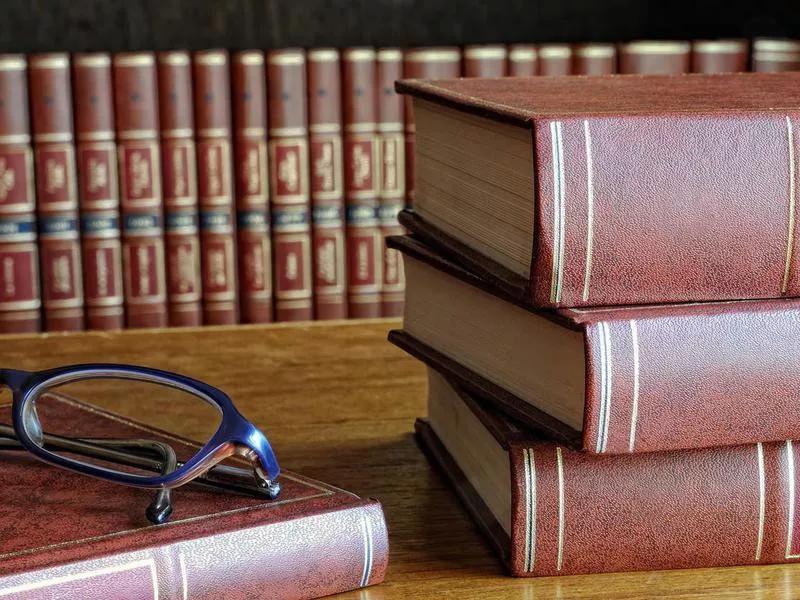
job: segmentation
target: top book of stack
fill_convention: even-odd
[[[800,253],[797,228],[798,131],[800,127],[800,73],[750,73],[742,74],[663,76],[618,75],[601,77],[472,79],[437,81],[406,80],[397,83],[397,91],[413,96],[416,131],[417,193],[413,210],[400,215],[403,225],[522,302],[541,308],[712,301],[800,296]]]

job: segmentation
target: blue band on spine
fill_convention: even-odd
[[[198,223],[197,213],[191,212],[185,213],[178,212],[174,213],[167,213],[165,217],[165,227],[166,231],[171,231],[185,229],[197,229]]]
[[[55,216],[42,216],[40,219],[40,232],[42,236],[78,233],[78,223],[77,219],[73,217]]]
[[[21,235],[26,235],[35,234],[36,230],[35,217],[26,215],[18,217],[6,217],[0,218],[0,239],[15,237]]]
[[[364,225],[377,223],[378,219],[378,207],[366,205],[354,205],[347,207],[346,212],[347,223],[353,225]]]
[[[161,228],[161,219],[159,215],[137,214],[132,215],[126,215],[124,218],[124,227],[126,232],[133,233],[139,231],[147,231]]]
[[[81,219],[81,227],[84,234],[89,235],[110,232],[115,232],[119,231],[119,219],[116,217],[85,215]]]
[[[320,225],[324,225],[328,224],[333,225],[341,223],[343,220],[343,211],[341,207],[331,206],[325,206],[321,207],[315,207],[312,212],[312,217],[313,223]]]
[[[275,228],[284,227],[294,225],[305,225],[309,224],[309,210],[293,211],[285,211],[277,210],[272,212],[272,223]]]
[[[261,230],[268,226],[266,210],[242,210],[237,213],[237,221],[239,228],[247,230],[248,229],[257,229]]]
[[[203,231],[211,232],[220,230],[229,231],[232,224],[230,214],[226,211],[202,211],[200,214],[200,224]]]

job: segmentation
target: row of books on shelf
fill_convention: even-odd
[[[251,50],[232,53],[223,50],[116,53],[8,55],[0,56],[0,333],[228,324],[396,316],[403,312],[404,269],[395,251],[385,247],[384,237],[402,232],[396,217],[414,198],[414,123],[412,111],[393,90],[396,79],[623,73],[659,73],[790,70],[800,67],[800,43],[790,40],[729,40],[614,44],[482,45],[407,49],[383,48]]]

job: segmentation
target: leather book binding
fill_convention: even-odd
[[[533,76],[538,75],[539,70],[538,61],[538,52],[535,46],[530,44],[514,44],[508,47],[508,76]]]
[[[381,316],[381,290],[383,279],[383,243],[379,220],[380,168],[380,142],[377,131],[378,109],[376,54],[372,48],[350,48],[342,52],[343,139],[344,153],[348,298],[348,313],[350,318],[373,318]]]
[[[758,38],[752,42],[752,56],[751,63],[752,71],[759,72],[772,72],[797,71],[800,67],[800,40],[784,39]]]
[[[619,52],[619,72],[625,74],[678,74],[691,72],[691,43],[684,41],[634,41],[629,43],[621,45]]]
[[[380,196],[379,219],[383,241],[389,236],[404,233],[396,217],[404,207],[406,194],[405,175],[405,153],[403,111],[403,99],[394,89],[394,82],[402,78],[403,62],[402,50],[394,48],[384,48],[377,51],[378,101],[378,129],[380,141]],[[397,251],[382,244],[383,276],[381,291],[381,317],[398,317],[402,315],[404,302],[405,284],[402,259]]]
[[[423,47],[404,50],[403,69],[403,78],[408,79],[449,79],[461,76],[462,63],[461,50],[457,47]],[[404,102],[406,189],[406,206],[413,206],[415,190],[415,166],[414,161],[415,125],[411,99],[405,97]]]
[[[4,484],[3,514],[6,531],[0,543],[0,596],[31,600],[45,597],[66,600],[84,600],[88,597],[128,599],[202,600],[260,598],[309,599],[380,583],[385,575],[388,558],[387,532],[381,504],[285,470],[281,475],[282,490],[278,500],[267,501],[186,485],[172,492],[175,512],[167,525],[150,525],[143,511],[152,498],[152,491],[120,486],[49,466],[22,452],[5,451],[0,471]],[[192,455],[199,445],[62,396],[64,419],[80,419],[84,425],[113,438],[142,438],[162,441],[173,447],[180,458]],[[45,481],[47,501],[31,502],[31,489],[41,489]],[[4,423],[10,423],[9,405],[0,408]]]
[[[426,454],[455,491],[469,513],[514,577],[547,576],[612,572],[793,563],[800,559],[800,533],[794,500],[798,483],[797,468],[800,452],[796,442],[786,440],[696,451],[654,453],[620,457],[593,456],[573,451],[557,443],[544,441],[455,388],[460,397],[462,426],[469,425],[507,456],[504,470],[493,474],[492,485],[510,476],[510,504],[503,504],[504,518],[498,519],[476,487],[487,482],[470,481],[464,473],[464,458],[460,465],[440,433],[426,420],[416,421],[416,437]]]
[[[463,58],[463,66],[462,71],[464,77],[502,77],[508,75],[508,49],[503,45],[478,44],[465,46],[462,52]]]
[[[267,55],[268,117],[270,187],[273,245],[273,259],[275,314],[276,321],[306,321],[314,319],[310,192],[307,106],[306,54],[300,49],[271,50]]]
[[[41,300],[35,207],[34,162],[31,144],[28,103],[27,62],[23,55],[8,54],[0,56],[0,149],[0,333],[27,333],[39,331],[41,327],[40,314]]]
[[[201,252],[199,234],[198,193],[194,122],[191,55],[185,51],[165,51],[158,54],[158,83],[164,212],[168,306],[170,327],[203,325],[201,266]]]
[[[539,75],[569,75],[573,73],[573,58],[572,47],[567,44],[545,44],[539,46],[538,52],[539,58]]]
[[[273,321],[272,260],[269,203],[269,183],[267,173],[267,155],[266,72],[263,52],[255,50],[236,52],[231,60],[232,98],[234,133],[234,161],[239,261],[239,287],[241,310],[242,323],[264,323]]]
[[[617,56],[616,47],[612,44],[593,43],[576,45],[573,49],[573,73],[577,75],[602,75],[613,74],[617,72]]]
[[[344,179],[342,132],[342,110],[340,53],[337,49],[321,48],[308,51],[308,107],[310,162],[310,182],[312,209],[314,288],[314,307],[316,320],[346,319],[348,314],[345,232]]]
[[[711,75],[555,78],[509,78],[490,83],[476,78],[441,82],[398,82],[398,90],[461,112],[531,130],[534,142],[530,150],[533,169],[530,202],[532,251],[530,265],[514,271],[454,240],[449,241],[421,213],[400,215],[403,225],[468,263],[478,273],[515,290],[518,297],[538,307],[558,307],[664,303],[799,296],[800,288],[796,236],[797,131],[800,115],[792,94],[800,83],[800,73],[739,73]],[[434,203],[424,206],[433,214]]]
[[[120,186],[120,198],[122,218],[123,266],[127,327],[132,328],[166,327],[168,323],[161,175],[156,61],[153,53],[146,52],[117,53],[112,58]]]
[[[718,40],[696,40],[691,43],[691,60],[692,72],[701,73],[713,73],[744,72],[748,71],[749,53],[748,40],[730,39],[722,39]]]
[[[208,325],[226,325],[239,323],[239,304],[234,199],[232,179],[230,78],[228,52],[223,50],[208,50],[195,53],[193,60],[195,123],[197,147],[198,197],[200,212],[200,228],[204,322]]]
[[[117,150],[115,136],[111,57],[105,53],[73,54],[72,67],[78,194],[82,248],[82,266],[87,330],[118,330],[124,327],[124,300]]]
[[[76,173],[70,60],[67,53],[34,54],[29,58],[28,67],[30,87],[31,125],[33,135],[36,181],[36,186],[44,327],[48,331],[77,331],[85,328],[84,303]]]

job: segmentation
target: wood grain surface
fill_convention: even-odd
[[[0,367],[38,369],[79,362],[108,361],[134,363],[177,371],[205,380],[229,393],[243,413],[266,431],[283,466],[365,496],[377,497],[384,503],[390,535],[390,567],[385,584],[336,598],[366,600],[438,598],[541,600],[553,599],[779,599],[800,598],[800,566],[775,566],[615,574],[522,580],[508,577],[455,498],[425,461],[412,438],[413,421],[425,411],[424,368],[384,341],[389,328],[399,326],[398,320],[375,321],[107,333],[54,334],[0,337]],[[163,425],[177,433],[193,436],[193,419],[170,414]],[[135,415],[136,405],[124,408]]]

